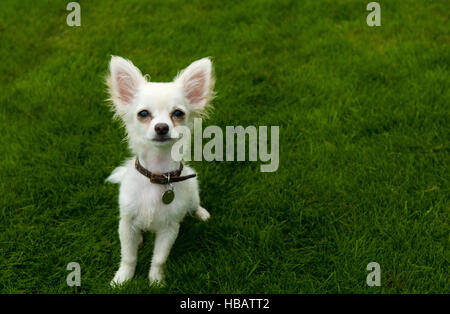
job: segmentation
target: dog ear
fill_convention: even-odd
[[[182,89],[190,110],[199,113],[203,112],[205,108],[213,97],[213,90],[215,81],[213,73],[213,68],[211,60],[208,58],[203,58],[192,63],[175,78],[175,82],[180,85]]]
[[[134,66],[132,62],[123,58],[116,56],[112,56],[109,66],[110,70],[110,74],[107,80],[107,83],[109,88],[110,98],[119,110],[120,105],[129,105],[132,101],[137,92],[142,84],[146,82],[146,81],[139,69]]]

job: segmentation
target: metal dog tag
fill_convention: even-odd
[[[164,204],[169,204],[174,200],[175,194],[173,190],[173,188],[170,189],[164,192],[163,197],[162,195],[162,200]]]
[[[162,200],[165,205],[170,204],[174,199],[175,195],[173,186],[170,182],[170,174],[167,179],[167,181],[169,184],[169,189],[165,191],[162,197]]]

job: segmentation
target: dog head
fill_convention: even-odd
[[[204,58],[194,62],[178,74],[172,82],[162,83],[148,81],[147,76],[143,76],[139,69],[135,67],[131,61],[113,55],[109,64],[110,71],[107,81],[110,97],[116,116],[122,120],[126,128],[130,147],[135,153],[154,148],[170,148],[180,135],[176,130],[177,126],[182,125],[190,127],[194,117],[201,115],[206,111],[213,96],[214,79],[212,63],[209,58]]]

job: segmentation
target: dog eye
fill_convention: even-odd
[[[172,114],[174,117],[178,118],[182,118],[185,114],[183,111],[179,110],[175,110]]]
[[[138,117],[144,119],[150,117],[150,115],[149,111],[145,110],[141,110],[143,111],[138,112]]]

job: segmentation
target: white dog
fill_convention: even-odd
[[[171,148],[180,135],[175,126],[182,125],[192,127],[193,118],[202,114],[208,106],[213,96],[214,79],[212,65],[209,57],[194,62],[177,76],[172,83],[150,83],[129,60],[113,56],[110,62],[110,73],[107,80],[111,101],[116,115],[125,125],[130,149],[135,156],[113,171],[106,181],[120,184],[119,200],[120,214],[119,233],[121,245],[121,261],[120,266],[110,285],[119,285],[133,277],[136,268],[138,246],[142,243],[142,231],[151,231],[156,233],[154,251],[149,274],[150,283],[162,284],[163,276],[163,268],[179,230],[179,224],[188,212],[194,212],[201,220],[206,221],[211,216],[200,204],[198,185],[194,170],[172,159]]]

